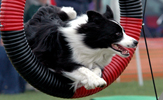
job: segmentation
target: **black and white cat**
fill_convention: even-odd
[[[107,85],[106,81],[101,77],[102,73],[102,69],[111,62],[112,57],[117,54],[123,57],[129,57],[129,51],[124,47],[131,48],[135,48],[138,42],[133,38],[125,34],[123,27],[119,23],[115,21],[113,17],[113,12],[108,5],[105,14],[101,14],[95,11],[88,11],[87,13],[80,16],[76,16],[76,12],[74,11],[72,7],[64,7],[60,8],[55,6],[45,6],[40,8],[30,21],[25,24],[25,30],[26,34],[29,44],[37,58],[42,64],[50,69],[54,70],[55,73],[58,73],[63,75],[74,81],[73,85],[76,90],[79,86],[79,84],[87,89],[93,89],[97,87],[102,87]]]

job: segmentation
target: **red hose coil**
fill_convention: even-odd
[[[1,7],[2,7],[1,11],[0,20],[2,27],[1,26],[1,31],[19,31],[24,30],[24,26],[23,21],[24,12],[25,2],[27,0],[2,0],[2,4]],[[117,55],[114,57],[113,58],[110,64],[105,67],[103,71],[103,78],[107,81],[107,85],[109,85],[115,81],[121,74],[123,72],[130,61],[134,53],[135,49],[129,49],[130,55],[131,56],[127,58],[123,58]],[[142,19],[136,18],[125,17],[121,17],[121,24],[124,28],[127,34],[132,37],[136,39],[137,40],[139,40],[141,29],[142,23]],[[77,98],[87,96],[95,93],[100,91],[105,88],[98,88],[91,90],[87,90],[83,87],[77,89],[72,98]]]
[[[1,11],[0,20],[2,27],[1,26],[1,31],[15,31],[22,30],[24,29],[23,20],[24,13],[25,1],[27,0],[2,0]]]
[[[107,85],[109,85],[115,81],[122,73],[125,69],[130,61],[134,53],[135,49],[128,49],[130,53],[130,56],[127,58],[123,58],[117,55],[114,57],[113,58],[110,64],[105,67],[103,73],[103,78],[107,81]],[[125,30],[126,34],[136,39],[137,40],[139,40],[142,24],[142,19],[135,18],[121,17],[121,24]],[[102,90],[101,88],[97,88],[93,90],[87,90],[83,87],[82,87],[78,89],[77,90],[74,95],[73,98],[77,98],[93,94],[98,92]]]

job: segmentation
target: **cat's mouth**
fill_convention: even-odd
[[[112,49],[118,52],[122,55],[128,57],[130,55],[128,50],[124,47],[118,44],[112,44],[111,47]]]

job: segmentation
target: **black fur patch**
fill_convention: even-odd
[[[69,27],[67,26],[68,20],[68,15],[59,8],[55,6],[45,6],[40,8],[30,21],[25,24],[25,30],[27,38],[27,39],[32,50],[40,62],[46,67],[54,69],[56,72],[61,73],[62,71],[66,71],[70,72],[78,68],[84,65],[82,65],[77,62],[72,61],[72,51],[69,46],[68,43],[63,35],[63,33],[59,32],[58,29],[60,27]],[[110,47],[113,42],[117,42],[121,40],[123,35],[122,32],[122,28],[117,24],[110,20],[111,18],[112,20],[113,15],[106,16],[109,12],[109,11],[102,15],[94,11],[88,11],[87,13],[88,17],[88,21],[87,23],[82,25],[77,29],[78,33],[76,34],[84,34],[85,36],[84,40],[83,41],[88,47],[93,48],[106,48]],[[115,33],[119,33],[118,35]]]
[[[83,34],[84,34],[85,37],[83,41],[84,41],[85,44],[91,48],[106,48],[110,47],[112,43],[120,41],[122,39],[123,35],[122,31],[123,31],[121,27],[117,24],[98,13],[93,11],[89,11],[87,12],[88,16],[88,23],[81,25],[82,26],[78,29],[78,33]],[[118,33],[120,34],[115,34]]]
[[[60,8],[53,6],[43,6],[45,7],[41,7],[38,11],[33,17],[30,21],[25,24],[25,30],[27,38],[27,39],[32,50],[40,62],[45,66],[53,69],[58,73],[59,73],[62,71],[71,71],[77,68],[78,68],[79,64],[75,63],[70,60],[72,53],[72,52],[69,48],[68,43],[66,42],[62,33],[58,32],[58,27],[66,27],[67,22],[65,21],[68,20],[68,15],[64,12],[60,10]]]

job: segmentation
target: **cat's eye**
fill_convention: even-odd
[[[123,34],[119,32],[116,33],[117,36],[121,36]]]

